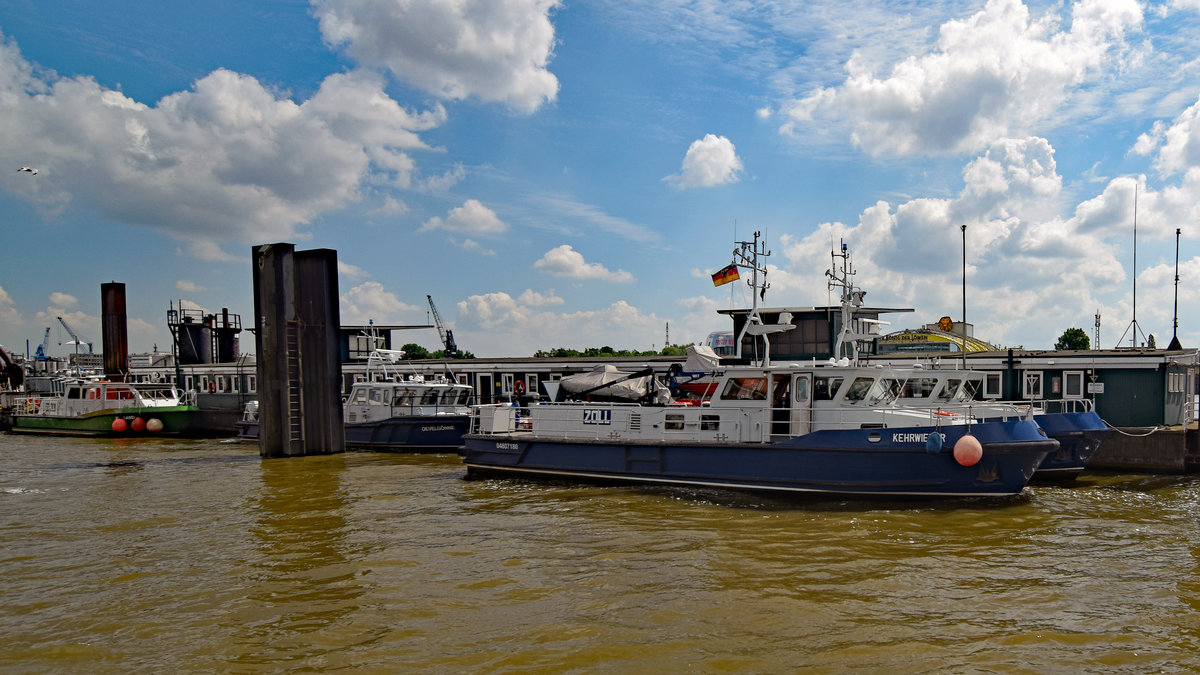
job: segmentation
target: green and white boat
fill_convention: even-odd
[[[172,385],[117,382],[83,379],[69,379],[56,384],[54,393],[30,395],[16,401],[12,416],[12,433],[47,434],[51,435],[131,437],[165,435],[204,435],[208,430],[199,409],[190,398]]]

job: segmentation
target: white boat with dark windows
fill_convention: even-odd
[[[584,388],[571,399],[518,409],[507,405],[475,406],[470,432],[463,437],[463,456],[469,475],[506,475],[591,481],[684,485],[763,491],[861,496],[976,497],[1020,494],[1045,456],[1057,451],[1059,443],[1047,437],[1026,409],[998,406],[986,420],[972,414],[969,405],[949,404],[938,409],[904,407],[897,400],[914,371],[860,365],[853,355],[822,363],[771,362],[769,336],[795,327],[788,323],[763,324],[755,305],[743,332],[763,337],[763,359],[754,363],[725,366],[711,374],[714,385],[703,398],[675,399],[664,384],[651,377],[629,402],[613,402],[609,391]],[[734,263],[751,271],[750,287],[756,300],[767,285],[758,234],[734,251]],[[843,316],[847,318],[864,295],[850,284],[848,263],[840,276],[835,266],[830,283],[842,289]],[[850,321],[844,320],[839,345],[862,338],[849,332]],[[843,245],[844,264],[850,256]],[[641,374],[627,373],[629,381]]]
[[[346,446],[366,449],[413,452],[426,451],[441,452],[458,450],[463,435],[468,428],[473,391],[469,385],[459,383],[446,377],[431,377],[414,374],[403,374],[399,367],[404,352],[397,350],[375,350],[369,357],[365,380],[353,383],[344,405],[344,429]]]

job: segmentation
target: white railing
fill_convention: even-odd
[[[522,408],[499,404],[472,407],[471,433],[484,435],[501,434],[527,434],[542,438],[565,438],[582,440],[627,439],[666,441],[771,442],[813,431],[873,428],[942,427],[974,423],[984,420],[1029,419],[1030,410],[1008,405],[921,407],[908,408],[836,406],[795,408],[689,405],[647,406],[623,403],[567,403],[539,405]]]

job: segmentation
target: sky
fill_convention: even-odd
[[[1067,328],[1082,328],[1101,347],[1171,341],[1178,255],[1178,336],[1186,347],[1200,339],[1200,0],[1041,2],[795,2],[779,0],[284,0],[176,2],[9,0],[0,7],[0,276],[0,344],[16,354],[35,349],[50,326],[52,355],[75,350],[57,317],[100,350],[100,284],[126,283],[130,351],[170,350],[166,315],[172,304],[217,313],[226,308],[253,325],[252,246],[278,242],[337,251],[342,324],[429,324],[429,295],[461,348],[483,357],[528,356],[541,349],[597,347],[644,350],[694,342],[731,325],[717,310],[750,305],[746,280],[714,288],[711,278],[757,230],[769,248],[767,306],[822,306],[835,303],[825,276],[834,246],[847,243],[868,305],[916,310],[884,317],[895,331],[964,315],[976,334],[998,346],[1049,349]],[[396,342],[441,348],[436,330],[398,332]]]

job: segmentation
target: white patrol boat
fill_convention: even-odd
[[[473,391],[469,385],[457,383],[447,378],[400,374],[396,368],[404,352],[397,350],[376,350],[369,357],[366,379],[354,383],[344,405],[344,430],[346,446],[379,450],[422,451],[457,451],[468,425]]]

